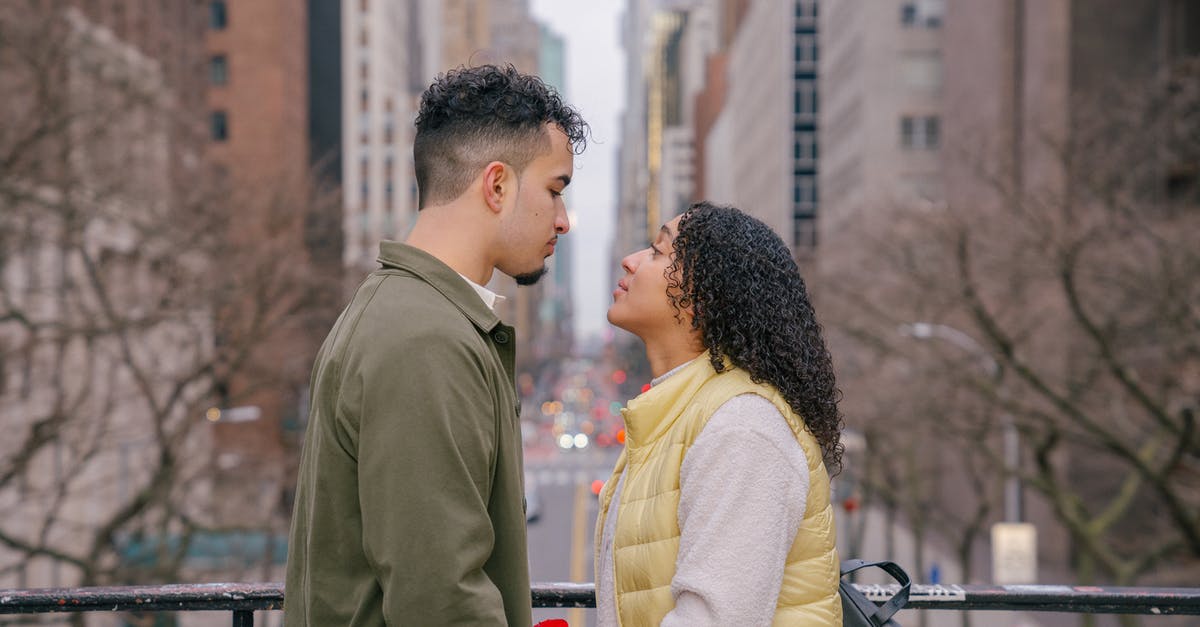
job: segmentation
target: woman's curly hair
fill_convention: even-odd
[[[667,272],[669,300],[676,311],[691,307],[693,314],[692,327],[698,330],[716,371],[725,370],[725,357],[735,366],[746,370],[755,382],[772,384],[801,418],[820,445],[830,474],[840,473],[843,448],[839,440],[844,423],[838,407],[840,393],[836,386],[831,356],[825,344],[801,274],[787,246],[766,224],[734,208],[702,202],[692,205],[682,216],[674,242],[673,262]]]
[[[494,160],[503,161],[521,172],[529,161],[550,147],[543,125],[554,124],[566,135],[571,150],[577,154],[585,148],[589,128],[576,109],[564,103],[556,90],[534,75],[520,73],[512,64],[503,66],[485,65],[453,69],[438,76],[422,95],[415,123],[414,162],[420,196],[419,207],[457,197],[486,164]]]

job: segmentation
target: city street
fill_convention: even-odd
[[[620,448],[551,452],[526,459],[527,482],[536,498],[536,505],[531,498],[530,506],[540,509],[539,519],[529,524],[529,547],[532,581],[539,583],[558,582],[591,582],[593,578],[593,538],[598,501],[592,490],[592,482],[607,480]],[[533,610],[535,622],[551,618],[566,618],[572,627],[595,624],[595,612],[591,609],[546,608]]]

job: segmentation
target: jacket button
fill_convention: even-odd
[[[509,340],[509,334],[503,330],[497,330],[493,335],[493,339],[500,344],[506,344]]]

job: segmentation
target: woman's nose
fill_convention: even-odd
[[[648,249],[643,249],[630,254],[623,258],[620,266],[630,274],[635,273],[640,263]]]
[[[635,272],[637,265],[636,260],[637,252],[632,254],[628,255],[622,259],[621,266],[627,273],[632,274]]]

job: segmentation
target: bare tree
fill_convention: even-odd
[[[0,420],[7,436],[0,441],[0,580],[20,586],[185,581],[198,566],[188,557],[197,539],[214,530],[252,529],[278,532],[287,522],[280,500],[284,471],[274,470],[275,483],[218,481],[222,467],[210,409],[239,404],[264,389],[302,386],[307,377],[306,331],[327,318],[339,283],[313,269],[303,243],[306,220],[334,208],[304,181],[277,177],[248,188],[204,164],[202,140],[186,131],[198,128],[195,106],[174,94],[161,66],[74,12],[48,2],[0,8],[0,89],[6,94],[0,131]],[[221,503],[243,504],[243,516],[230,518]]]
[[[841,355],[875,367],[846,368],[840,377],[848,395],[889,410],[869,429],[887,429],[887,447],[952,445],[962,455],[960,472],[979,485],[983,468],[998,480],[1008,471],[1000,449],[1001,414],[1011,416],[1021,437],[1023,462],[1015,472],[1037,495],[1071,542],[1071,565],[1079,582],[1178,581],[1200,561],[1200,445],[1195,424],[1200,395],[1200,158],[1200,64],[1183,62],[1145,91],[1130,91],[1093,108],[1078,102],[1067,138],[1042,137],[1040,145],[1055,175],[1015,187],[1003,164],[980,162],[975,170],[979,184],[1002,202],[965,206],[874,208],[875,218],[850,225],[855,249],[824,265],[818,284]],[[945,343],[916,342],[896,330],[918,320],[959,328],[980,344],[976,352]],[[890,481],[876,489],[898,503],[925,506],[928,488],[913,473],[894,467],[880,473]],[[956,507],[944,500],[930,504],[966,538],[976,535],[997,509]],[[914,376],[909,380],[879,377],[883,363],[902,363]],[[870,409],[849,419],[873,420]],[[932,424],[936,440],[922,439]],[[946,394],[945,384],[968,395]],[[977,494],[998,495],[994,486]]]

